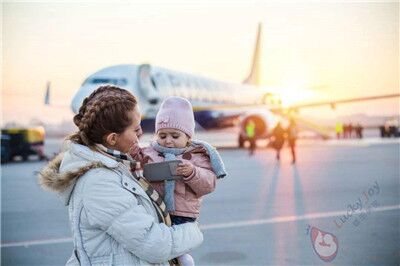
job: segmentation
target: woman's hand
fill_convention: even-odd
[[[190,176],[193,173],[194,169],[194,165],[192,163],[188,162],[184,162],[179,164],[178,165],[176,169],[177,175],[180,175],[186,177]]]

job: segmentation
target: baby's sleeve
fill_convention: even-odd
[[[193,173],[189,176],[183,178],[183,182],[187,184],[196,194],[196,195],[200,197],[204,195],[208,194],[214,191],[216,186],[216,181],[217,177],[213,170],[211,166],[210,159],[207,155],[203,154],[195,159],[191,161],[195,167]]]

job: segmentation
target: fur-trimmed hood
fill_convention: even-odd
[[[93,168],[105,166],[99,162],[93,162],[86,166],[79,168],[75,171],[66,172],[60,173],[60,167],[64,154],[65,153],[61,153],[50,161],[48,165],[39,172],[39,183],[44,189],[53,191],[57,192],[61,192],[63,191],[75,183],[78,178],[84,174],[89,170]]]
[[[102,167],[109,168],[117,168],[118,162],[97,152],[92,150],[85,146],[79,144],[71,143],[67,151],[59,154],[46,165],[39,173],[39,183],[43,189],[57,192],[63,200],[66,205],[68,205],[69,199],[76,183],[80,176],[84,175],[90,169]]]

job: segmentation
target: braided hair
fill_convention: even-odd
[[[116,133],[122,133],[126,128],[132,124],[132,118],[128,115],[137,105],[137,99],[129,92],[116,86],[110,85],[105,85],[98,88],[85,98],[80,108],[78,113],[74,116],[73,120],[78,129],[78,131],[68,137],[71,141],[90,147],[93,147],[97,143],[104,143],[103,137],[107,134],[115,132]]]

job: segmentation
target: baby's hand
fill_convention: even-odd
[[[178,165],[176,169],[177,175],[181,175],[185,177],[186,177],[190,176],[193,172],[194,171],[194,167],[192,163],[188,162],[184,162],[179,164]]]

